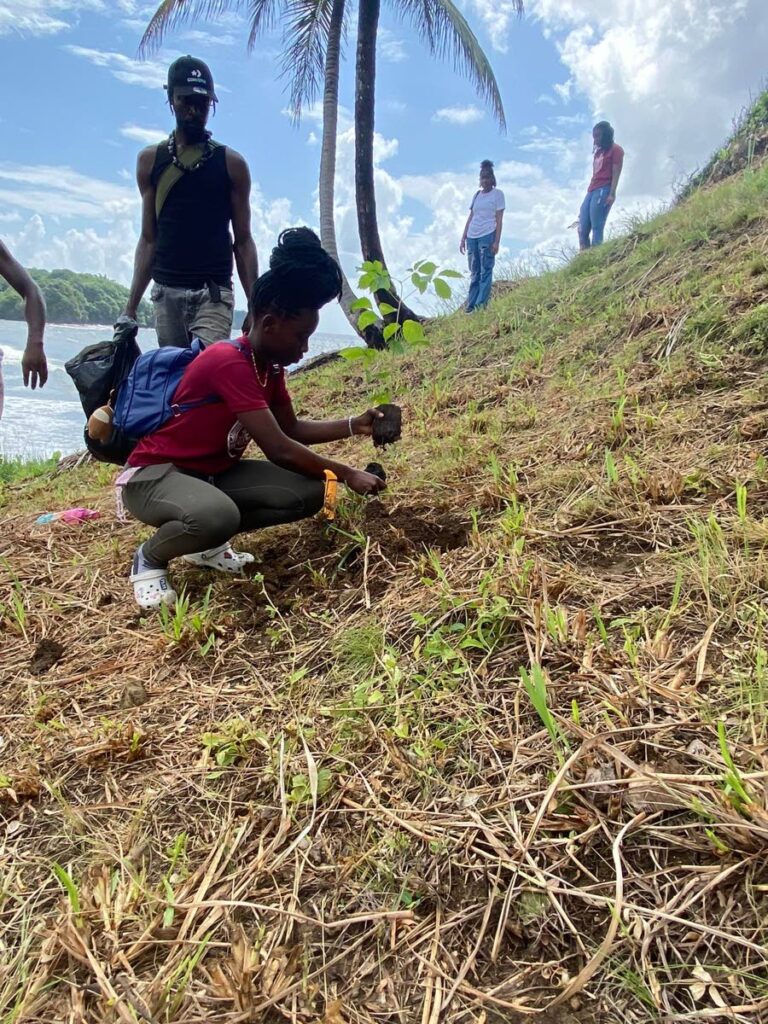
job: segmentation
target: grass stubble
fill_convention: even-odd
[[[313,414],[355,408],[384,386],[404,408],[404,440],[384,456],[391,487],[382,501],[345,500],[334,525],[314,521],[243,539],[257,557],[256,572],[241,580],[210,579],[190,568],[173,570],[185,598],[176,614],[138,618],[129,598],[125,566],[144,528],[114,521],[108,468],[89,466],[2,484],[0,554],[3,701],[0,707],[0,1021],[305,1022],[336,1024],[382,1021],[768,1021],[766,946],[768,899],[766,557],[768,394],[765,383],[768,281],[767,167],[694,194],[678,207],[555,273],[516,282],[486,312],[434,322],[428,349],[365,369],[331,364],[296,385],[297,404]],[[102,508],[104,517],[83,527],[32,525],[52,501]],[[56,663],[32,673],[34,649],[44,640],[60,644]],[[342,458],[361,456],[345,441],[332,448]]]

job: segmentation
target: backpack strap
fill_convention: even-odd
[[[176,183],[185,176],[186,171],[171,162],[162,171],[157,181],[155,197],[155,215],[158,220],[170,192]],[[192,166],[200,156],[200,146],[192,146],[181,153],[178,158],[179,162],[185,166]],[[211,150],[219,149],[221,144],[210,138],[209,143]]]
[[[478,189],[475,194],[471,203],[470,210],[470,212],[472,212],[475,204],[475,202],[478,196],[482,190]]]

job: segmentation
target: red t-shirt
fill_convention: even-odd
[[[173,396],[174,402],[180,404],[215,397],[220,400],[188,410],[173,418],[157,430],[141,439],[129,457],[128,465],[140,467],[169,462],[180,468],[208,475],[221,473],[236,463],[242,456],[251,438],[238,419],[239,414],[260,409],[271,409],[291,402],[285,383],[284,369],[275,367],[258,373],[268,373],[264,387],[257,378],[251,347],[244,336],[236,343],[218,342],[208,347],[189,364]]]
[[[595,151],[593,161],[593,175],[588,188],[588,192],[611,184],[614,165],[623,161],[624,153],[623,148],[614,143],[607,149],[600,148]]]

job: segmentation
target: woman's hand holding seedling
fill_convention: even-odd
[[[350,421],[353,435],[371,436],[373,432],[373,428],[375,420],[384,418],[384,413],[377,409],[368,409],[366,412],[358,416],[353,416]]]

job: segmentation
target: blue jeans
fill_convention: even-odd
[[[580,209],[579,218],[579,241],[581,249],[602,244],[604,229],[611,207],[605,203],[610,191],[610,186],[606,185],[587,193]]]
[[[495,239],[495,231],[486,235],[475,238],[467,238],[467,251],[470,274],[470,283],[466,306],[466,311],[470,312],[487,304],[490,297],[495,256],[491,253],[490,248]]]

